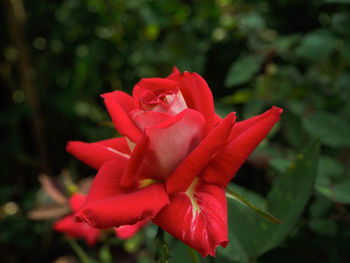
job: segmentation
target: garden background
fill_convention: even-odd
[[[77,262],[76,252],[81,248],[91,257],[101,262],[152,262],[156,227],[148,227],[126,242],[110,237],[91,249],[82,241],[72,243],[52,230],[52,220],[36,221],[28,218],[29,211],[49,200],[39,184],[38,175],[44,173],[59,179],[61,174],[69,174],[75,183],[96,173],[64,151],[67,140],[97,141],[117,135],[99,95],[117,89],[130,92],[137,81],[145,77],[164,77],[171,73],[173,67],[198,73],[205,78],[213,92],[217,113],[223,116],[234,110],[240,120],[259,114],[274,105],[284,108],[281,120],[233,179],[235,189],[257,206],[264,208],[283,221],[282,225],[274,226],[234,201],[229,200],[229,230],[230,244],[227,249],[218,248],[216,258],[198,258],[203,262],[310,262],[350,262],[350,15],[350,0],[218,0],[214,1],[178,0],[159,1],[145,0],[85,0],[43,1],[2,0],[0,32],[1,166],[0,193],[0,262],[54,262]],[[170,262],[190,262],[189,254],[182,244],[167,236],[171,255]]]

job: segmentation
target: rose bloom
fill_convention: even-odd
[[[103,228],[137,224],[150,219],[156,224],[189,246],[197,250],[202,256],[215,255],[215,248],[220,245],[226,247],[228,243],[227,210],[227,203],[225,195],[225,188],[237,171],[274,125],[279,120],[282,109],[274,107],[262,114],[240,122],[235,122],[235,114],[231,113],[224,120],[215,114],[212,94],[205,80],[197,74],[187,72],[181,73],[175,67],[172,74],[166,78],[157,78],[143,79],[135,85],[132,96],[120,91],[103,94],[105,104],[116,128],[123,137],[92,143],[74,141],[68,143],[67,150],[82,161],[98,170],[84,205],[76,214],[76,219],[86,222],[92,227]]]

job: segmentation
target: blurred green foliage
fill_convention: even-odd
[[[51,262],[60,256],[74,253],[60,235],[52,232],[51,222],[34,222],[26,218],[26,213],[37,205],[39,184],[36,176],[42,172],[57,174],[64,168],[69,168],[75,180],[94,174],[93,170],[86,167],[65,153],[65,143],[69,140],[95,141],[116,135],[99,95],[117,89],[129,92],[140,78],[166,76],[176,65],[182,70],[199,72],[207,81],[213,92],[218,113],[223,115],[236,110],[240,120],[258,114],[274,105],[282,107],[284,112],[278,125],[238,173],[233,181],[247,199],[286,222],[279,227],[262,221],[244,207],[229,200],[230,245],[225,249],[218,249],[216,258],[200,260],[204,262],[339,262],[350,262],[349,248],[350,240],[350,15],[348,0],[234,0],[199,1],[193,0],[171,0],[165,1],[143,0],[86,0],[42,1],[3,0],[1,15],[8,22],[0,24],[0,60],[1,110],[0,114],[2,174],[0,184],[0,254],[2,262]],[[153,262],[155,228],[151,227],[144,230],[139,237],[125,243],[116,241],[87,250],[84,243],[78,242],[91,256],[105,263],[116,257],[122,262]],[[189,262],[189,254],[182,244],[167,236],[171,262]],[[321,143],[321,154],[317,155],[317,149],[311,147],[301,155],[302,150],[315,138]],[[36,125],[36,119],[42,120],[41,127]],[[307,168],[310,162],[319,168]]]

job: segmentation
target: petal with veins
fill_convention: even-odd
[[[116,138],[90,143],[83,142],[79,141],[69,141],[66,147],[66,150],[80,160],[93,168],[98,169],[107,161],[118,159],[126,159],[130,158],[130,151],[125,137]]]
[[[153,220],[153,222],[189,246],[197,250],[204,257],[208,255],[215,256],[215,248],[220,245],[226,247],[228,243],[227,214],[227,206],[224,189],[216,185],[208,184],[199,179],[194,181],[187,192],[177,192],[170,195],[170,204],[161,210]]]

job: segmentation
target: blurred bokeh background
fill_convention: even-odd
[[[65,145],[68,140],[94,141],[117,136],[99,94],[118,89],[129,92],[141,77],[164,77],[171,73],[173,65],[183,70],[198,72],[206,79],[214,95],[217,113],[224,115],[235,110],[240,120],[259,114],[274,105],[284,108],[283,117],[278,125],[233,179],[236,184],[249,190],[261,199],[268,193],[276,178],[285,173],[301,151],[315,137],[321,142],[321,153],[317,160],[318,170],[311,197],[282,240],[259,258],[258,262],[350,262],[350,97],[350,0],[202,0],[169,0],[165,1],[145,0],[62,0],[44,1],[2,0],[0,32],[0,123],[1,127],[0,236],[0,262],[51,262],[65,255],[74,255],[74,251],[61,235],[52,231],[52,221],[35,221],[28,219],[27,213],[46,198],[38,181],[38,175],[42,173],[57,177],[66,168],[75,182],[96,172],[65,153]],[[111,253],[117,262],[152,262],[146,251],[152,251],[152,227],[128,242],[110,241]],[[247,262],[246,253],[231,247],[225,252],[219,251],[216,259],[206,259],[205,262]],[[78,245],[101,262],[110,262],[111,255],[103,244],[90,249],[80,240]],[[171,262],[189,262],[187,252],[181,248],[176,248]],[[288,209],[295,210],[292,203]],[[295,187],[292,180],[289,188]]]

